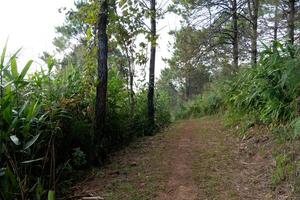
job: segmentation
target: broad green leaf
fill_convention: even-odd
[[[7,47],[7,42],[9,41],[6,41],[6,42],[1,55],[0,65],[1,69],[2,70],[4,63],[4,61],[6,53]]]
[[[55,200],[55,191],[49,190],[48,193],[48,200]]]
[[[14,56],[11,60],[11,74],[15,81],[16,79],[17,81],[18,76],[19,76],[17,68],[17,62],[15,57]]]

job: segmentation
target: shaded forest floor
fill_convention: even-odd
[[[122,151],[113,156],[113,161],[102,169],[94,170],[92,175],[72,188],[73,199],[91,196],[111,200],[150,200],[154,199],[159,200],[230,199],[265,199],[288,199],[289,190],[286,186],[272,187],[271,178],[271,169],[274,164],[272,157],[274,146],[267,133],[262,129],[257,129],[242,139],[233,136],[237,130],[222,127],[220,119],[216,116],[194,119],[177,122],[168,129],[152,137],[141,138]]]

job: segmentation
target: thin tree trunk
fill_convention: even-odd
[[[232,22],[233,40],[233,63],[234,71],[236,71],[238,70],[239,58],[238,59],[239,53],[238,35],[238,22],[237,5],[237,0],[232,0]]]
[[[257,42],[258,34],[257,30],[258,26],[258,14],[259,4],[259,0],[249,0],[248,3],[249,10],[251,21],[252,28],[251,41],[251,62],[254,67],[257,63]],[[251,4],[252,1],[252,6]]]
[[[127,45],[123,45],[125,49],[128,65],[128,73],[127,84],[129,85],[128,90],[129,88],[129,93],[130,99],[129,97],[130,110],[131,116],[133,116],[135,107],[134,94],[133,86],[134,80],[134,73],[132,65],[133,61],[131,60],[132,56],[130,56],[129,52],[126,46]]]
[[[155,66],[156,46],[156,0],[152,0],[150,1],[151,21],[151,43],[150,58],[149,77],[148,99],[148,120],[149,126],[151,133],[154,129],[155,127],[154,114],[155,116],[154,100],[154,90],[155,70]]]
[[[96,147],[102,147],[103,139],[105,136],[105,126],[106,112],[107,90],[107,76],[108,72],[107,68],[108,48],[108,39],[106,31],[108,22],[108,5],[107,0],[102,0],[100,6],[101,6],[98,21],[98,50],[97,54],[98,66],[98,81],[96,89],[95,117],[95,140],[94,140]],[[105,157],[103,149],[97,148],[97,159],[101,160]]]
[[[288,34],[289,42],[292,44],[294,44],[294,37],[295,21],[295,0],[289,0],[288,3],[288,8],[289,6],[288,11]]]
[[[135,108],[134,93],[133,87],[134,79],[134,73],[131,65],[129,69],[130,71],[129,70],[130,82],[130,100],[131,112],[131,116],[133,116]]]
[[[186,78],[186,100],[187,102],[190,98],[190,86],[191,88],[190,81],[190,77],[189,74]]]

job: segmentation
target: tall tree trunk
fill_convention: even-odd
[[[97,54],[98,66],[98,81],[96,89],[95,117],[95,138],[94,142],[97,148],[97,155],[97,159],[103,159],[105,155],[103,149],[98,148],[103,146],[103,139],[105,136],[105,121],[106,117],[107,85],[107,69],[108,47],[108,39],[106,31],[108,22],[108,5],[107,0],[102,0],[100,6],[101,6],[98,21],[98,50]]]
[[[278,12],[279,8],[279,0],[278,0],[275,2],[275,6],[274,21],[274,30],[273,39],[274,41],[278,40],[278,34],[279,18]]]
[[[156,0],[150,0],[151,24],[151,45],[150,60],[149,75],[149,79],[148,98],[148,120],[149,126],[151,133],[154,129],[155,127],[154,114],[155,116],[154,100],[154,91],[155,71],[155,66],[156,46]]]
[[[288,3],[288,21],[287,19],[288,25],[288,34],[289,42],[292,44],[294,44],[294,37],[295,21],[295,0],[289,0]]]
[[[238,22],[237,5],[237,0],[233,0],[231,1],[232,5],[232,22],[233,40],[233,63],[234,71],[236,71],[238,70],[239,58],[238,59],[239,54],[239,50],[238,33]]]
[[[258,26],[258,18],[259,2],[260,4],[259,0],[248,0],[248,5],[251,21],[252,28],[251,39],[251,62],[254,67],[257,63],[257,42],[258,34],[257,30]]]

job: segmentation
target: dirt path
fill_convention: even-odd
[[[193,179],[192,165],[193,159],[193,146],[195,145],[193,139],[193,131],[197,128],[196,124],[192,121],[188,121],[185,125],[181,127],[176,130],[178,135],[172,139],[168,147],[167,155],[168,159],[165,163],[169,166],[170,174],[166,183],[165,184],[165,191],[161,193],[157,199],[160,200],[192,200],[197,199],[198,193],[198,189],[196,184]]]
[[[81,196],[100,196],[106,199],[150,200],[154,199],[159,200],[208,200],[221,199],[227,200],[236,199],[247,199],[251,200],[260,199],[278,199],[273,196],[269,181],[269,174],[268,170],[270,160],[265,152],[256,150],[255,145],[249,154],[249,150],[239,140],[232,136],[232,132],[223,128],[218,117],[207,117],[202,119],[188,120],[179,122],[174,125],[168,130],[153,137],[144,138],[124,150],[113,157],[114,161],[103,169],[94,171],[93,176],[73,188],[74,190],[72,194],[77,199]]]

